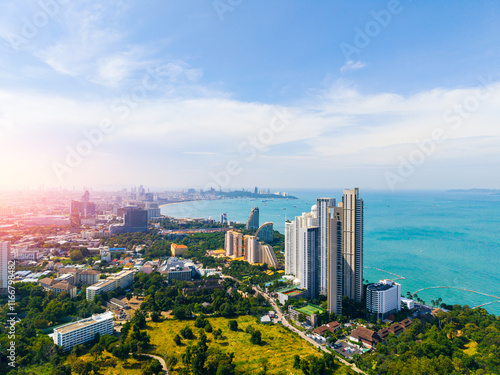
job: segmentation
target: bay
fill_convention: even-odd
[[[372,283],[385,278],[395,279],[398,275],[405,278],[396,280],[402,285],[403,295],[428,287],[448,287],[423,290],[417,295],[429,304],[431,300],[441,297],[444,302],[450,304],[466,304],[472,307],[499,300],[492,297],[453,288],[460,288],[500,297],[500,195],[479,192],[409,191],[387,192],[361,189],[359,194],[364,201],[364,277]],[[274,228],[283,233],[285,220],[309,211],[318,197],[331,197],[341,201],[342,190],[299,190],[287,192],[299,199],[230,199],[190,202],[162,206],[162,214],[177,218],[212,218],[218,221],[221,213],[227,213],[228,220],[245,223],[252,208],[259,207],[261,224],[269,221],[274,223]],[[490,312],[500,316],[500,302],[483,306]]]

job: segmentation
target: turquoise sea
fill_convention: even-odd
[[[405,277],[397,281],[402,284],[403,296],[409,291],[413,293],[421,288],[442,286],[466,289],[500,297],[500,195],[476,192],[410,191],[392,193],[376,191],[364,191],[360,189],[360,194],[364,201],[364,277],[372,283],[384,278],[396,278],[387,272]],[[219,219],[221,213],[227,213],[228,220],[245,222],[252,208],[259,207],[261,224],[272,220],[275,229],[283,233],[285,218],[291,218],[309,210],[318,197],[331,197],[341,199],[342,191],[325,191],[301,190],[288,192],[299,199],[233,199],[191,202],[162,206],[162,214],[178,218],[208,218]],[[480,294],[449,288],[423,290],[417,294],[429,305],[431,300],[441,297],[444,303],[468,304],[471,308],[486,303],[500,300]],[[490,312],[500,316],[500,302],[483,306]]]

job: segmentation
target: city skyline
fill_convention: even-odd
[[[52,187],[131,185],[140,180],[144,185],[168,188],[221,186],[226,189],[265,184],[270,187],[305,188],[321,173],[317,187],[361,186],[365,189],[412,189],[499,188],[500,178],[495,172],[500,158],[497,146],[499,134],[495,116],[500,97],[497,68],[500,57],[497,48],[500,36],[496,18],[500,5],[492,2],[416,5],[410,1],[341,3],[321,2],[314,7],[298,2],[243,2],[220,9],[211,2],[201,4],[190,1],[170,3],[70,2],[51,0],[41,4],[23,1],[2,5],[0,35],[0,148],[1,172],[0,189]],[[463,178],[464,169],[468,170],[468,179]]]

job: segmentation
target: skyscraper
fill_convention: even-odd
[[[253,208],[250,214],[246,224],[246,229],[257,229],[259,226],[259,209],[260,208],[256,207],[254,208]]]
[[[312,206],[310,213],[304,213],[293,220],[285,223],[285,272],[300,279],[302,287],[307,289],[309,298],[313,298],[319,293],[327,296],[328,311],[341,314],[343,295],[360,302],[363,297],[363,201],[359,197],[359,189],[345,190],[341,203],[335,206],[335,200],[331,198],[317,198],[317,204]]]
[[[351,190],[344,190],[342,205],[343,211],[343,248],[342,252],[343,256],[343,294],[349,298],[359,302],[363,299],[363,200],[359,198],[359,188]]]
[[[243,237],[242,233],[230,230],[226,232],[225,239],[225,246],[226,256],[237,258],[243,256]]]
[[[343,275],[342,269],[343,264],[342,247],[342,233],[343,211],[342,207],[331,207],[328,211],[328,240],[327,263],[327,308],[329,313],[335,313],[340,315],[342,313]]]
[[[306,289],[308,298],[313,299],[318,295],[319,289],[319,274],[318,270],[319,256],[319,227],[315,226],[308,226],[299,229],[300,245],[301,250],[300,255],[301,275],[300,273],[301,287],[302,288]]]
[[[316,203],[319,231],[319,268],[318,270],[320,283],[319,288],[319,292],[322,296],[327,294],[327,284],[328,278],[327,274],[328,264],[328,226],[329,216],[328,211],[330,207],[335,207],[335,199],[329,198],[318,198]]]
[[[230,257],[233,256],[234,252],[233,246],[234,242],[233,237],[233,231],[227,231],[225,235],[225,246],[226,256]]]
[[[285,263],[285,275],[292,275],[296,276],[296,263],[295,258],[296,254],[295,237],[295,221],[287,221],[285,224],[285,240],[284,249],[285,255],[284,253]]]
[[[294,220],[285,224],[285,270],[286,274],[293,275],[300,279],[302,270],[301,253],[305,250],[301,247],[300,236],[300,229],[306,227],[317,226],[317,206],[313,205],[311,208],[311,212],[305,212],[300,216],[296,216]]]
[[[245,260],[246,260],[250,263],[254,264],[255,263],[261,263],[261,261],[259,251],[259,245],[258,238],[255,236],[245,235],[244,238]]]
[[[0,242],[0,289],[6,289],[8,286],[8,264],[10,257],[10,244],[7,242]]]

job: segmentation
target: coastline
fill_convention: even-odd
[[[159,205],[159,208],[161,208],[161,207],[170,205],[186,203],[191,202],[200,201],[204,201],[202,200],[186,200],[184,201],[174,202],[166,203]]]

